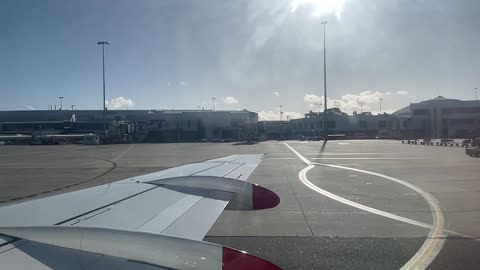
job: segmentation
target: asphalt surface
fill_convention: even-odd
[[[285,269],[398,269],[415,259],[425,243],[434,242],[431,249],[424,250],[423,260],[432,261],[427,269],[478,269],[480,264],[480,184],[480,159],[466,156],[462,147],[409,145],[387,140],[356,140],[350,141],[310,142],[290,141],[282,142],[272,141],[255,144],[213,143],[183,144],[147,144],[92,146],[72,145],[50,146],[12,146],[0,147],[0,206],[88,187],[189,163],[235,154],[262,153],[266,156],[248,180],[274,190],[281,197],[281,203],[274,209],[258,211],[224,211],[204,240],[244,250],[269,260]],[[420,224],[432,225],[439,215],[445,217],[440,236],[429,237],[430,229]],[[433,197],[440,210],[434,213],[422,194],[395,180],[404,181]],[[302,179],[298,174],[309,165],[301,157],[313,164]]]

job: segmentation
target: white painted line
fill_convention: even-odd
[[[312,166],[312,162],[303,156],[292,147],[288,144],[284,142],[283,142],[286,147],[288,148],[299,158],[306,164],[310,166],[311,164]]]
[[[327,157],[321,157],[317,158],[310,158],[313,160],[323,160],[327,159],[332,160],[394,160],[407,159],[411,159],[409,158],[403,158],[385,157],[377,157],[373,158],[367,157],[347,157],[343,158]]]
[[[439,253],[445,242],[443,233],[444,225],[444,219],[443,214],[436,200],[433,196],[414,185],[405,181],[389,176],[364,170],[336,165],[316,163],[311,162],[285,142],[283,143],[303,161],[307,164],[307,167],[299,172],[299,179],[308,187],[313,190],[330,198],[359,209],[375,214],[421,227],[430,229],[429,235],[423,244],[417,252],[400,270],[413,269],[426,269]],[[322,189],[311,183],[305,174],[311,169],[315,167],[315,165],[319,165],[354,171],[373,175],[390,180],[403,185],[413,190],[421,195],[428,203],[433,214],[433,225],[428,224],[386,212],[351,201]]]
[[[316,153],[306,153],[306,155],[320,155],[318,154],[325,155],[335,155],[339,156],[346,155],[403,155],[405,154],[393,153],[357,153],[330,153],[322,152],[318,152]]]
[[[433,218],[434,222],[427,238],[424,243],[417,252],[400,270],[413,269],[426,269],[439,253],[445,242],[443,231],[444,229],[444,216],[436,200],[433,196],[414,185],[405,181],[378,173],[368,171],[355,168],[351,168],[337,165],[327,164],[317,164],[319,165],[360,172],[384,178],[401,184],[413,190],[422,196],[426,200],[430,207],[433,214]]]
[[[265,158],[265,159],[280,160],[292,160],[295,158],[287,158],[279,157],[277,158]]]
[[[353,207],[378,215],[402,222],[424,228],[431,229],[432,225],[403,217],[387,212],[363,205],[353,201],[344,198],[325,190],[318,187],[309,181],[306,174],[309,170],[315,167],[314,165],[310,165],[299,172],[299,178],[302,183],[311,189],[334,200],[335,200]]]
[[[379,143],[383,143],[383,141],[379,141],[371,139],[352,139],[348,141],[357,142],[366,142]]]

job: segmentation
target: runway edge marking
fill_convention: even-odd
[[[312,162],[303,156],[287,143],[283,142],[283,144],[302,160],[308,166],[299,172],[299,180],[305,185],[311,189],[330,198],[340,202],[365,211],[388,218],[425,228],[429,228],[430,232],[424,243],[416,253],[400,270],[413,269],[426,269],[438,254],[445,243],[445,239],[443,234],[444,222],[444,216],[436,200],[433,196],[414,185],[405,181],[389,176],[364,170],[331,164],[316,163]],[[373,175],[390,180],[403,185],[413,190],[421,195],[426,200],[430,207],[433,215],[433,225],[428,224],[400,216],[380,210],[354,202],[334,194],[318,187],[309,181],[306,175],[308,171],[315,167],[315,165],[327,166],[330,167],[355,171]]]

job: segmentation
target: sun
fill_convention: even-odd
[[[312,14],[315,16],[321,16],[325,14],[334,13],[339,17],[344,5],[345,0],[291,0],[291,13],[295,12],[299,8],[304,6],[308,6],[312,8]]]

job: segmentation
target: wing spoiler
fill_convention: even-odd
[[[44,227],[6,227],[0,228],[0,233],[6,235],[51,245],[83,251],[124,258],[169,269],[202,270],[228,270],[245,269],[254,270],[258,269],[269,270],[280,270],[281,268],[263,259],[256,257],[245,252],[206,242],[164,235],[133,231],[104,228],[68,226],[46,226]]]

